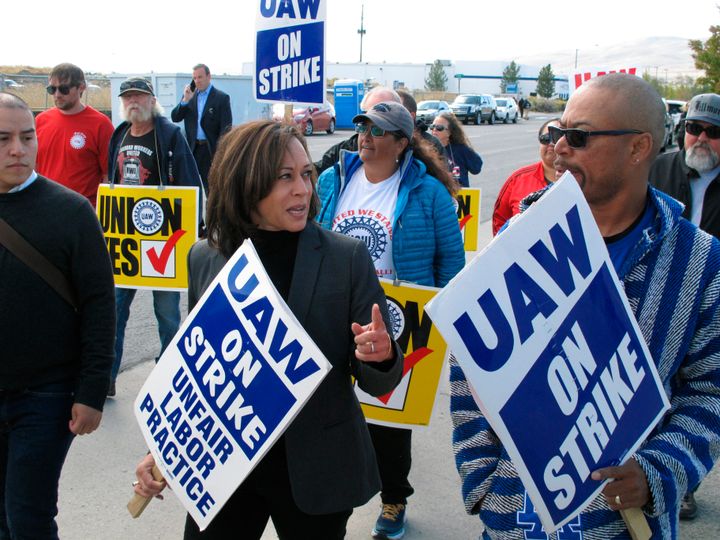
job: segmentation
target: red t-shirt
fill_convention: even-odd
[[[502,226],[514,215],[519,214],[519,202],[527,196],[549,185],[544,176],[544,171],[542,161],[538,163],[521,168],[511,174],[501,189],[496,200],[492,220],[493,235],[496,235]]]
[[[84,110],[74,115],[64,114],[56,108],[48,109],[36,117],[36,127],[38,142],[38,151],[36,169],[38,173],[63,185],[85,196],[95,206],[98,185],[108,170],[108,147],[114,128],[108,117],[87,105]]]

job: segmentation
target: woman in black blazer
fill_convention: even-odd
[[[365,503],[381,488],[374,452],[352,382],[353,376],[364,391],[377,396],[390,392],[401,379],[402,353],[386,330],[389,323],[385,299],[364,242],[323,230],[312,222],[319,204],[314,190],[315,172],[302,135],[292,126],[259,120],[236,128],[223,138],[211,169],[207,219],[208,238],[193,246],[189,256],[189,306],[190,310],[245,238],[251,239],[271,280],[297,318],[333,367],[294,421],[238,489],[205,531],[200,532],[189,515],[186,521],[185,539],[260,538],[270,517],[281,539],[344,538],[346,525],[353,508]],[[138,465],[136,493],[147,497],[160,492],[165,484],[151,479],[152,458],[150,454]]]

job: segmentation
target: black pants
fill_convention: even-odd
[[[203,144],[196,143],[193,153],[200,175],[205,193],[208,194],[208,178],[209,170],[211,165],[212,157],[210,150],[210,147],[207,143]]]
[[[281,438],[235,492],[205,531],[201,532],[189,514],[186,519],[184,540],[223,540],[227,539],[246,540],[260,539],[270,517],[280,540],[305,540],[310,538],[324,540],[340,540],[345,538],[347,522],[352,513],[352,509],[332,514],[312,515],[302,512],[297,506],[292,496],[286,459],[284,438]]]
[[[413,494],[414,490],[410,484],[408,478],[412,463],[411,448],[411,439],[412,431],[407,429],[395,428],[372,424],[368,424],[369,430],[375,451],[382,484],[381,499],[384,504],[407,504],[407,497]]]

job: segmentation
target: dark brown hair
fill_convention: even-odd
[[[451,113],[444,112],[437,115],[448,122],[450,135],[449,139],[449,143],[457,144],[472,147],[455,115]]]
[[[252,212],[256,210],[259,202],[269,195],[278,177],[279,169],[287,147],[293,138],[297,139],[309,156],[305,139],[295,126],[267,120],[259,120],[237,126],[223,136],[213,160],[209,175],[209,194],[206,219],[208,243],[223,253],[226,257],[230,257],[236,250],[257,228],[252,219]],[[319,202],[314,188],[317,180],[315,169],[311,166],[313,190],[308,215],[309,222],[318,214]]]
[[[66,82],[70,85],[78,86],[85,83],[85,78],[83,70],[76,65],[69,63],[62,63],[55,66],[50,73],[49,78],[57,78],[61,83]]]
[[[446,158],[440,155],[434,146],[423,138],[422,135],[415,131],[413,138],[407,148],[412,150],[414,158],[422,162],[425,166],[429,175],[439,180],[448,191],[453,198],[461,187],[448,170]],[[404,138],[404,135],[399,132],[392,132],[396,139]],[[405,151],[403,157],[405,156]]]

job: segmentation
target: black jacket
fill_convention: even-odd
[[[692,210],[692,195],[690,185],[691,180],[699,177],[699,173],[685,164],[685,150],[677,152],[661,154],[656,159],[651,168],[649,180],[651,185],[673,197],[685,205],[682,216],[689,220]],[[719,239],[720,237],[720,175],[709,184],[704,197],[700,228]]]
[[[230,129],[232,125],[232,115],[229,95],[211,86],[202,115],[201,125],[210,147],[210,153],[214,156],[220,136]],[[174,123],[184,120],[185,133],[190,149],[194,151],[197,140],[197,125],[198,119],[197,94],[196,92],[186,105],[179,104],[171,111],[171,118]]]
[[[182,136],[180,128],[174,125],[166,118],[162,116],[155,116],[155,130],[157,147],[158,167],[161,184],[202,187],[202,185],[197,167],[187,143]],[[123,121],[115,130],[111,139],[109,147],[109,158],[108,179],[111,184],[116,182],[118,154],[123,140],[132,124]]]

